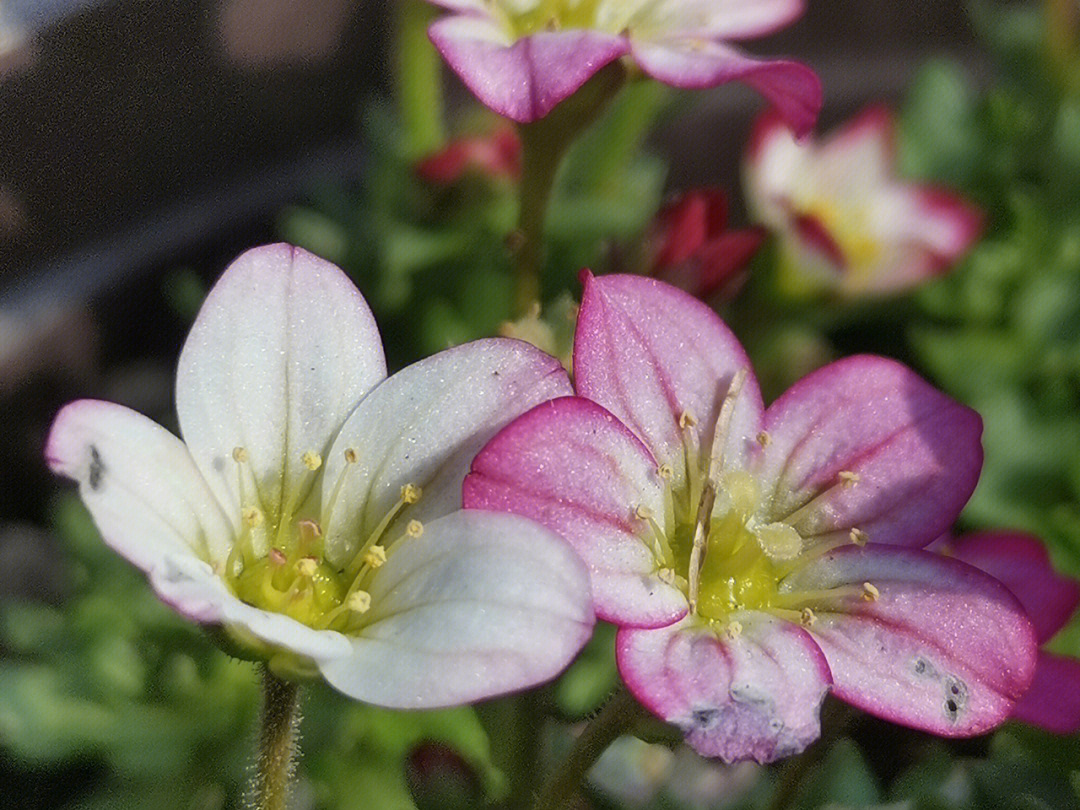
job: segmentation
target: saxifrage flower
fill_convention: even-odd
[[[526,123],[542,118],[604,66],[623,57],[629,57],[644,73],[664,83],[683,88],[703,88],[740,80],[764,94],[800,134],[811,130],[822,102],[821,84],[809,68],[787,60],[760,60],[747,56],[730,42],[762,36],[785,26],[803,14],[803,0],[431,0],[453,13],[433,23],[429,35],[448,63],[486,106],[513,120]]]
[[[106,543],[147,573],[155,592],[181,614],[216,629],[237,654],[266,661],[273,671],[291,676],[320,673],[335,688],[364,701],[391,707],[418,708],[455,704],[529,686],[554,676],[586,641],[592,626],[587,574],[569,546],[551,531],[518,516],[460,511],[460,489],[469,461],[493,431],[530,406],[571,390],[559,363],[523,342],[501,339],[475,342],[434,355],[388,378],[376,324],[362,296],[338,268],[288,244],[249,250],[230,266],[208,296],[179,357],[177,407],[183,441],[141,415],[112,403],[84,400],[67,405],[56,418],[45,449],[51,469],[75,481]]]
[[[830,293],[846,297],[881,295],[901,291],[951,269],[982,233],[982,214],[954,192],[930,185],[905,181],[898,176],[893,119],[888,108],[873,106],[819,143],[810,139],[799,140],[778,116],[765,114],[756,124],[744,162],[744,184],[747,203],[754,218],[774,231],[780,241],[781,283],[790,294]]]
[[[762,762],[798,752],[819,735],[818,709],[825,691],[881,717],[943,735],[979,734],[1005,719],[1033,676],[1036,649],[1034,631],[1016,599],[1001,583],[969,565],[920,549],[949,527],[974,488],[982,462],[980,418],[892,360],[864,355],[839,361],[801,380],[766,410],[743,348],[713,311],[684,293],[652,279],[630,276],[587,277],[575,342],[574,370],[578,394],[540,405],[507,426],[479,453],[465,482],[464,505],[526,514],[558,531],[572,543],[590,567],[597,616],[619,625],[617,648],[619,670],[633,694],[657,715],[681,727],[698,752],[731,761],[751,758]]]
[[[940,540],[933,545],[934,549],[983,570],[1004,584],[1021,601],[1033,624],[1040,644],[1045,644],[1068,623],[1080,602],[1080,583],[1056,572],[1042,543],[1034,536],[1018,532],[986,531]],[[1035,675],[1030,687],[1016,704],[1011,717],[1058,734],[1073,734],[1080,731],[1080,660],[1040,650]]]

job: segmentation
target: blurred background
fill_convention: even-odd
[[[513,224],[513,188],[503,181],[477,177],[451,189],[423,183],[413,171],[424,150],[408,143],[396,115],[400,4],[359,0],[0,0],[0,803],[6,808],[240,808],[257,697],[251,668],[226,657],[156,602],[140,575],[105,549],[76,498],[44,468],[40,452],[50,420],[63,401],[87,395],[120,402],[174,428],[172,378],[179,347],[210,282],[245,247],[279,239],[300,243],[346,268],[373,305],[396,367],[450,344],[497,331],[512,311],[503,240]],[[987,469],[964,526],[1025,529],[1044,538],[1059,569],[1080,575],[1080,99],[1076,79],[1075,1],[1002,3],[952,0],[811,0],[804,19],[775,36],[749,44],[755,54],[790,54],[819,72],[827,95],[820,129],[829,129],[870,102],[885,101],[899,110],[904,171],[956,187],[988,211],[987,237],[954,275],[902,299],[825,317],[806,311],[746,340],[776,388],[838,354],[871,349],[903,358],[987,418]],[[598,767],[588,801],[595,807],[1078,807],[1080,744],[1013,725],[991,738],[947,744],[829,706],[826,718],[842,730],[797,766],[722,768],[675,747],[662,727],[622,741]],[[603,153],[604,175],[564,182],[553,219],[549,300],[557,301],[581,266],[616,270],[634,257],[639,238],[667,194],[700,185],[727,189],[735,221],[745,222],[738,169],[750,126],[764,102],[740,85],[692,94],[645,86],[626,93],[569,161],[588,167]],[[307,704],[298,808],[473,808],[506,790],[489,707],[420,714],[373,711],[316,688]],[[558,752],[574,723],[596,708],[614,681],[609,633],[603,629],[587,654],[545,696],[551,721],[546,745]],[[486,131],[496,126],[447,74],[448,134]],[[1055,643],[1061,652],[1080,653],[1080,631],[1070,626]]]

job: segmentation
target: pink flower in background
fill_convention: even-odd
[[[388,377],[375,321],[360,293],[337,267],[286,244],[247,251],[228,268],[206,299],[179,358],[177,408],[183,441],[139,414],[112,403],[83,400],[68,404],[55,419],[45,452],[52,470],[78,481],[80,494],[108,545],[146,572],[157,594],[181,614],[202,624],[218,626],[244,656],[265,660],[279,675],[321,674],[331,685],[354,698],[389,707],[422,708],[456,704],[526,687],[555,676],[587,640],[593,623],[586,572],[565,542],[547,529],[519,517],[460,510],[460,489],[469,461],[487,438],[517,414],[571,388],[558,362],[523,342],[504,339],[478,341],[440,353]]]
[[[423,159],[416,166],[417,175],[424,181],[437,185],[449,185],[457,182],[468,173],[473,172],[492,179],[516,182],[521,178],[521,144],[516,132],[510,126],[503,126],[486,135],[460,138],[449,143],[442,150]]]
[[[694,189],[679,196],[659,212],[647,240],[649,255],[649,275],[678,287],[701,299],[707,299],[717,295],[729,299],[735,296],[745,281],[745,268],[764,240],[765,232],[758,228],[733,231],[728,230],[728,205],[726,197],[720,189]]]
[[[631,692],[653,712],[683,729],[691,746],[707,756],[764,762],[801,751],[819,735],[818,709],[826,691],[885,719],[948,736],[979,734],[1006,719],[1033,677],[1036,648],[1034,630],[1016,599],[1002,584],[972,566],[921,549],[952,524],[976,484],[982,461],[980,418],[892,360],[864,355],[833,363],[801,380],[766,410],[743,348],[714,312],[685,293],[651,279],[632,276],[587,277],[576,336],[574,366],[578,394],[539,405],[500,431],[477,456],[464,486],[465,507],[517,512],[556,530],[571,542],[590,570],[597,615],[618,625],[618,666]]]
[[[798,132],[810,131],[822,103],[820,82],[809,68],[791,61],[751,59],[730,42],[761,36],[786,26],[803,13],[803,0],[431,0],[453,13],[431,25],[430,36],[448,63],[487,107],[520,123],[544,118],[555,106],[578,90],[594,73],[619,58],[628,57],[647,75],[665,83],[683,88],[704,88],[741,80],[766,96]]]
[[[1056,573],[1041,542],[1031,535],[1008,532],[981,532],[936,542],[934,549],[981,569],[1000,581],[1019,599],[1032,621],[1040,644],[1047,642],[1066,625],[1080,603],[1080,583]],[[1080,731],[1080,661],[1040,650],[1034,680],[1013,711],[1014,718],[1059,734],[1072,734]]]
[[[897,174],[892,113],[884,107],[872,107],[820,142],[800,141],[777,115],[765,115],[755,126],[744,165],[745,196],[753,217],[776,233],[780,243],[783,283],[792,294],[827,292],[849,297],[895,293],[949,270],[975,242],[982,230],[982,214],[957,195],[937,187],[904,181]]]

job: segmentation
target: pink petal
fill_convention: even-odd
[[[742,631],[735,640],[689,618],[676,625],[654,630],[620,629],[617,638],[617,659],[620,672],[633,695],[655,714],[683,730],[690,745],[701,754],[732,762],[751,759],[763,763],[801,752],[820,735],[819,708],[831,681],[828,664],[812,638],[800,627],[762,614],[749,612],[732,614]]]
[[[1080,731],[1080,661],[1040,651],[1035,676],[1029,689],[1020,699],[1012,713],[1014,718],[1057,734],[1074,734]]]
[[[682,592],[658,579],[656,561],[640,536],[645,524],[633,514],[638,506],[647,507],[663,522],[664,504],[656,463],[641,442],[612,415],[588,399],[569,397],[542,404],[510,424],[486,445],[474,461],[464,485],[463,500],[466,508],[509,511],[530,517],[566,538],[586,563],[591,577],[595,609],[601,618],[622,625],[655,627],[667,625],[685,615],[688,605]]]
[[[574,93],[598,70],[626,53],[629,46],[622,37],[586,30],[536,33],[513,42],[495,22],[484,17],[459,15],[437,20],[428,30],[432,41],[451,67],[482,103],[498,113],[519,122],[528,123],[544,117],[559,103]]]
[[[385,363],[377,327],[368,306],[352,282],[335,266],[299,248],[279,243],[249,250],[231,264],[208,295],[183,347],[177,373],[176,402],[182,434],[199,468],[224,507],[239,516],[241,501],[252,506],[252,491],[240,498],[238,468],[231,455],[235,447],[244,447],[257,485],[259,505],[271,524],[289,499],[299,505],[315,480],[302,458],[309,451],[325,456],[331,440],[359,399],[385,376]]]
[[[1002,584],[970,565],[926,551],[871,544],[864,548],[849,546],[835,550],[795,571],[781,582],[781,593],[813,592],[805,602],[817,615],[810,631],[824,652],[833,674],[835,695],[849,703],[888,720],[946,736],[968,736],[982,733],[1003,721],[1030,683],[1035,671],[1037,645],[1033,629],[1018,601]],[[865,598],[864,582],[876,589],[877,599]],[[819,591],[842,588],[835,596],[820,595]]]
[[[725,194],[719,189],[703,188],[685,193],[664,207],[657,215],[652,236],[655,247],[655,254],[652,259],[654,266],[661,268],[680,264],[688,260],[711,239],[717,237],[724,232],[727,222],[728,204]]]
[[[1044,643],[1066,624],[1080,603],[1080,583],[1058,574],[1053,567],[1044,546],[1037,538],[1026,534],[1002,532],[987,532],[965,535],[950,542],[946,553],[980,569],[1002,582],[1020,601],[1034,624],[1039,641]]]
[[[838,361],[803,378],[776,401],[765,414],[765,428],[773,442],[766,448],[760,477],[767,491],[774,492],[769,520],[788,520],[806,537],[859,528],[874,542],[918,546],[927,544],[950,527],[975,488],[982,462],[981,421],[977,414],[934,389],[902,364],[882,357],[858,356]],[[845,483],[840,473],[853,473]]]
[[[963,255],[982,234],[984,214],[962,197],[946,189],[922,185],[910,185],[897,189],[891,203],[880,216],[882,230],[887,226],[895,241],[917,245],[935,260],[935,267],[939,270],[947,268]]]
[[[743,368],[749,373],[736,407],[725,451],[727,467],[741,466],[755,445],[764,406],[746,354],[733,334],[710,308],[682,291],[647,277],[620,275],[595,277],[587,273],[575,339],[574,368],[578,393],[604,406],[639,436],[660,463],[671,464],[678,482],[685,475],[683,433],[678,423],[681,415],[689,412],[697,421],[702,447],[710,447],[721,404],[734,375]]]
[[[741,81],[761,92],[776,108],[800,137],[812,130],[822,105],[822,87],[815,73],[804,65],[790,61],[753,59],[727,44],[694,38],[672,39],[661,41],[633,41],[633,56],[644,71],[658,80],[678,87],[691,88],[713,87],[731,81]]]

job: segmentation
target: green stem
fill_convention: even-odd
[[[278,678],[267,667],[262,670],[263,701],[261,715],[257,770],[251,789],[253,810],[286,810],[290,785],[294,771],[297,749],[297,733],[299,722],[299,686],[295,683]]]
[[[534,806],[534,810],[562,810],[578,791],[585,777],[602,754],[615,740],[627,730],[640,715],[642,708],[621,684],[599,713],[591,719],[575,742],[569,755],[544,786]]]
[[[409,158],[417,159],[438,150],[445,142],[442,66],[441,59],[427,36],[427,28],[438,13],[436,8],[423,0],[397,0],[398,24],[396,48],[396,89],[399,113],[404,134],[404,148]]]
[[[545,255],[544,230],[547,212],[559,167],[576,138],[597,119],[610,99],[618,92],[625,80],[625,69],[617,61],[599,71],[584,86],[545,117],[519,127],[522,146],[522,173],[518,227],[511,242],[516,276],[516,308],[519,315],[525,315],[540,298],[542,273]]]

